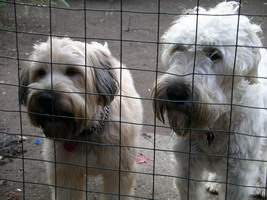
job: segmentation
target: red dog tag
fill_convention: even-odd
[[[71,141],[67,141],[63,143],[65,144],[63,145],[65,150],[69,151],[67,152],[72,152],[76,147],[78,144],[75,142]]]

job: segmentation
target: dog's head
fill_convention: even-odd
[[[152,96],[158,100],[154,100],[154,110],[160,120],[164,122],[164,115],[167,114],[171,127],[178,127],[175,130],[181,134],[185,134],[188,127],[205,129],[209,127],[224,114],[229,110],[228,104],[236,102],[231,102],[232,95],[240,95],[248,85],[257,83],[258,70],[258,66],[260,59],[260,52],[261,42],[257,34],[261,31],[260,27],[249,20],[246,16],[238,15],[239,5],[237,2],[223,2],[214,8],[207,10],[200,7],[189,11],[184,15],[179,17],[165,33],[161,39],[164,44],[162,58],[163,66],[168,69],[166,73],[157,80],[157,87],[152,91]],[[179,128],[185,128],[185,130],[180,131]],[[235,91],[231,92],[233,86]]]
[[[200,72],[201,73],[205,73],[209,72],[219,74],[232,75],[233,73],[246,79],[252,84],[257,82],[258,65],[260,60],[260,48],[262,44],[257,34],[262,31],[261,30],[260,26],[252,23],[248,17],[238,14],[239,10],[239,4],[236,2],[222,2],[214,8],[207,10],[201,7],[190,10],[184,15],[174,21],[173,25],[166,31],[162,38],[162,42],[165,43],[162,57],[162,61],[165,66],[169,68],[176,63],[183,65],[183,69],[179,69],[178,73],[193,73],[193,65],[195,65],[194,73]],[[206,66],[209,65],[209,68],[197,67],[202,64]],[[192,59],[196,59],[196,63],[194,64]]]
[[[26,67],[22,72],[19,93],[20,103],[26,105],[29,113],[29,117],[32,124],[42,128],[45,135],[49,137],[66,138],[75,137],[90,124],[98,123],[93,119],[98,119],[102,108],[111,103],[118,90],[118,83],[116,75],[113,70],[114,60],[106,44],[102,45],[95,42],[88,44],[66,38],[61,39],[57,38],[50,38],[46,43],[35,44],[33,52]]]

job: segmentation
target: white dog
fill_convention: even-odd
[[[179,190],[181,200],[191,199],[198,200],[207,200],[207,193],[202,186],[205,181],[208,191],[218,193],[220,200],[228,199],[233,200],[247,200],[251,194],[259,196],[264,195],[266,165],[262,160],[267,160],[266,143],[265,138],[267,134],[267,106],[267,87],[259,77],[267,75],[264,71],[267,65],[259,65],[261,58],[260,48],[262,44],[257,34],[261,30],[259,26],[250,22],[246,16],[238,16],[239,4],[235,2],[224,2],[219,4],[214,8],[207,10],[200,7],[193,10],[177,19],[162,37],[164,48],[162,56],[162,64],[168,69],[167,73],[160,77],[152,93],[154,100],[154,111],[159,119],[164,122],[165,114],[172,129],[178,136],[174,147],[177,164],[176,168],[177,174],[176,184]],[[203,178],[203,173],[206,169],[210,176]]]
[[[136,167],[135,160],[136,152],[135,148],[130,148],[136,146],[142,120],[142,105],[134,86],[130,72],[112,56],[107,46],[95,42],[87,44],[66,38],[52,38],[46,42],[35,45],[28,65],[22,73],[21,80],[20,101],[27,106],[30,121],[34,126],[42,128],[44,133],[48,138],[45,143],[43,152],[47,166],[48,182],[52,187],[52,199],[63,200],[86,200],[86,175],[101,175],[103,179],[103,199],[118,199],[118,194],[122,195],[120,199],[130,199],[132,194],[135,180],[135,173]]]

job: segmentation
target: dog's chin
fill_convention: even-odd
[[[76,124],[74,120],[70,121],[66,122],[68,123],[62,121],[52,122],[46,122],[46,124],[42,126],[41,127],[46,137],[53,139],[74,139],[75,137],[75,131],[76,133],[75,126]]]
[[[69,139],[74,138],[78,130],[77,120],[76,120],[68,114],[54,115],[48,115],[45,114],[41,116],[30,116],[30,120],[33,125],[42,129],[45,136],[52,139]]]
[[[172,111],[168,111],[167,116],[168,116],[168,120],[171,128],[178,136],[185,136],[187,134],[188,130],[188,123],[189,117],[186,113],[179,111],[175,110],[177,111],[170,110]]]
[[[221,130],[225,129],[225,127],[221,127],[222,124],[228,124],[228,122],[222,123],[222,121],[226,119],[224,114],[218,115],[218,116],[207,112],[206,114],[204,111],[206,109],[200,110],[196,109],[192,113],[177,111],[179,110],[172,110],[167,112],[167,113],[169,124],[172,130],[179,136],[186,136],[188,133],[193,132],[202,132],[213,128],[216,127],[215,129],[221,129]]]
[[[215,115],[211,115],[206,108],[202,106],[202,107],[196,106],[198,107],[194,107],[194,109],[183,109],[167,109],[167,115],[170,127],[178,136],[185,136],[190,132],[195,130],[193,129],[207,129],[207,127],[211,127],[210,126],[216,118],[216,116]]]
[[[72,127],[61,122],[56,122],[58,123],[47,123],[45,127],[44,125],[42,128],[43,132],[47,138],[56,139],[74,139],[75,135],[72,133],[76,131],[72,128]]]

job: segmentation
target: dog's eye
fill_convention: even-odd
[[[33,70],[37,70],[33,72],[32,81],[35,82],[36,82],[42,79],[46,76],[47,72],[45,69],[39,68],[40,69],[35,69]]]
[[[66,71],[66,75],[69,76],[74,76],[78,74],[78,73],[77,69],[73,68],[67,68]]]
[[[174,47],[172,51],[173,53],[178,52],[183,52],[187,50],[184,46],[178,45]]]
[[[222,59],[223,57],[222,58],[222,53],[220,52],[221,51],[215,48],[207,48],[209,49],[205,49],[204,51],[207,57],[209,57],[212,62],[216,62]]]
[[[43,69],[39,69],[36,74],[36,77],[39,78],[43,78],[45,76],[47,72]]]

